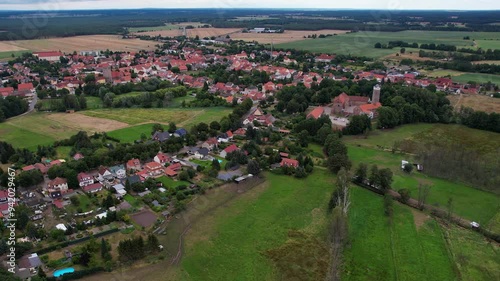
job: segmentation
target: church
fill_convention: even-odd
[[[350,96],[344,93],[334,98],[331,111],[331,115],[344,116],[348,116],[366,114],[371,118],[375,118],[377,109],[383,105],[379,102],[381,89],[379,85],[375,85],[373,89],[372,99],[370,101],[369,97],[357,96]]]

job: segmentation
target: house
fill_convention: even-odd
[[[120,198],[123,197],[126,193],[127,195],[127,193],[124,186],[121,184],[116,184],[118,185],[114,185],[112,188],[116,190],[116,195],[114,195],[118,198]]]
[[[138,175],[132,175],[128,177],[124,180],[122,180],[122,184],[126,184],[128,182],[129,185],[131,186],[136,183],[140,183],[142,182],[140,176]]]
[[[8,191],[6,190],[0,190],[0,204],[3,204],[7,202],[9,197],[8,196]]]
[[[103,187],[101,183],[93,183],[95,184],[88,185],[83,187],[83,191],[87,193],[93,193],[101,191]]]
[[[237,150],[239,150],[239,148],[234,144],[233,144],[229,146],[220,152],[220,156],[225,159],[228,154]]]
[[[84,156],[80,153],[76,153],[73,157],[73,159],[77,161],[84,158]]]
[[[233,139],[233,134],[229,129],[226,133],[228,139],[231,139],[229,140]]]
[[[238,129],[233,132],[233,137],[234,135],[238,136],[242,136],[242,137],[246,136],[246,130],[244,128],[240,128]]]
[[[126,177],[126,170],[123,164],[121,164],[119,165],[113,166],[109,168],[109,171],[117,178],[121,179]]]
[[[141,170],[141,163],[139,159],[134,158],[128,161],[127,161],[126,165],[126,169],[129,170],[137,170],[135,171]]]
[[[152,140],[159,141],[159,142],[163,142],[169,139],[170,138],[170,134],[166,131],[165,132],[157,131],[153,134],[152,139]]]
[[[202,148],[198,150],[197,150],[194,155],[194,157],[201,160],[201,159],[205,159],[208,155],[209,154],[209,150],[206,148]]]
[[[297,168],[299,166],[299,162],[298,161],[294,159],[282,158],[282,160],[280,164],[281,167],[290,167]]]
[[[201,146],[202,148],[206,148],[211,151],[212,150],[218,147],[218,140],[215,138],[209,138],[208,140],[204,142]]]
[[[177,129],[174,133],[174,136],[177,137],[182,137],[186,135],[187,134],[187,130],[183,128],[181,128]]]
[[[48,183],[47,188],[48,191],[51,198],[58,198],[62,196],[62,194],[68,191],[68,187],[67,180],[63,178],[57,177],[56,178]]]
[[[32,83],[31,82],[29,83],[23,83],[18,85],[18,94],[21,96],[26,96],[30,97],[35,95],[36,93],[35,89]]]
[[[14,88],[12,87],[7,87],[3,88],[4,87],[0,88],[0,96],[3,96],[1,97],[6,98],[8,96],[13,95],[14,92]]]
[[[18,265],[20,270],[24,269],[29,270],[32,276],[33,275],[37,274],[37,270],[41,265],[42,267],[42,262],[40,258],[38,257],[37,253],[31,253],[33,254],[26,255],[20,258],[18,262]]]
[[[150,162],[144,165],[144,169],[146,170],[149,176],[153,176],[153,177],[162,175],[164,172],[164,166],[159,163],[155,162]]]
[[[335,55],[320,54],[322,55],[315,57],[315,61],[318,62],[330,63],[334,58],[335,60]]]
[[[56,62],[60,61],[60,57],[65,55],[61,52],[57,51],[51,51],[47,52],[34,52],[33,55],[34,56],[38,58],[40,60],[46,60],[50,62]]]
[[[109,170],[107,167],[102,166],[99,168],[98,175],[98,180],[102,182],[102,181],[106,181],[105,180],[110,182],[114,180],[114,176],[113,175]]]
[[[154,157],[153,161],[162,165],[163,167],[166,163],[170,163],[171,162],[171,158],[167,155],[161,152],[160,152]]]
[[[324,107],[318,106],[320,107],[317,107],[307,115],[307,118],[312,118],[317,119],[323,115],[324,113]]]
[[[79,182],[79,186],[82,187],[83,187],[94,184],[94,179],[92,176],[82,172],[77,175],[77,178]]]

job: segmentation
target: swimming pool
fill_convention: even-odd
[[[219,160],[218,158],[218,162],[221,163],[224,161],[220,159]]]
[[[70,267],[71,268],[67,268],[56,270],[53,275],[55,277],[59,277],[67,273],[73,273],[75,271],[74,268]]]

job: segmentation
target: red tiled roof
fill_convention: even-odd
[[[42,58],[45,57],[62,56],[64,55],[63,53],[56,51],[51,51],[47,52],[35,52],[32,54],[39,55],[37,56]]]
[[[26,83],[20,84],[18,86],[18,91],[22,91],[31,90],[33,89],[33,85],[30,81],[30,83]]]
[[[230,153],[235,151],[239,149],[235,144],[233,144],[231,145],[224,149],[224,150],[226,153]]]
[[[169,176],[174,176],[178,174],[177,172],[171,169],[167,168],[165,170],[166,175]]]
[[[83,190],[86,192],[88,192],[102,188],[102,184],[100,183],[97,183],[83,187]]]
[[[297,167],[299,166],[299,162],[298,161],[293,159],[283,158],[280,164],[281,167],[286,166]]]
[[[26,166],[21,169],[24,171],[30,171],[34,169],[36,169],[36,167],[32,165],[28,165],[30,166]]]
[[[58,177],[57,176],[54,180],[50,181],[48,185],[51,186],[55,186],[67,183],[67,180],[63,178]]]
[[[382,106],[381,103],[378,103],[374,104],[369,104],[361,105],[359,106],[362,111],[366,113],[368,113],[373,111]]]
[[[322,107],[317,107],[307,115],[308,118],[313,117],[311,118],[318,119],[324,112],[324,108]]]
[[[181,164],[179,163],[175,163],[173,164],[168,166],[167,169],[168,169],[176,171],[182,168]]]
[[[64,207],[62,203],[62,201],[58,200],[54,200],[53,202],[53,206],[54,205],[59,209],[65,208]]]
[[[146,164],[145,164],[144,168],[148,170],[154,170],[161,169],[163,167],[160,163],[154,162],[150,162]]]

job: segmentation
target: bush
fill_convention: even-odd
[[[409,200],[411,196],[411,191],[408,189],[405,188],[403,189],[398,190],[398,194],[399,193],[401,197],[400,200],[401,202],[406,204]]]

